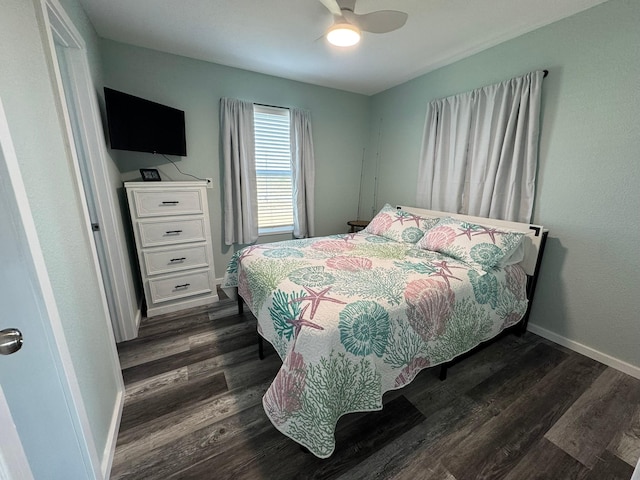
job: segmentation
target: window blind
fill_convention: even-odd
[[[289,231],[293,230],[293,198],[290,141],[290,124],[289,113],[288,109],[254,105],[255,151],[257,189],[258,203],[258,219],[259,233],[263,234]]]

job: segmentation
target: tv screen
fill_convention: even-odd
[[[105,100],[110,143],[113,149],[164,154],[182,156],[186,156],[185,116],[183,111],[105,87]]]

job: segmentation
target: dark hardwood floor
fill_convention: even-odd
[[[333,456],[323,461],[305,452],[274,428],[262,410],[261,398],[281,364],[274,350],[267,347],[264,361],[257,358],[255,319],[247,309],[239,316],[235,302],[226,299],[211,307],[143,321],[138,338],[118,346],[126,387],[126,398],[111,479],[285,479],[296,478],[469,480],[474,479],[582,479],[586,480],[629,479],[640,454],[640,381],[527,332],[523,337],[507,336],[451,368],[446,382],[438,381],[435,369],[425,370],[407,388],[385,394],[385,408],[380,412],[347,415],[340,420],[336,433],[337,447]]]

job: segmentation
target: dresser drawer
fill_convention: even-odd
[[[197,189],[186,189],[180,190],[176,189],[168,191],[167,190],[149,191],[133,191],[133,196],[136,216],[140,218],[159,216],[183,215],[192,214],[202,214],[204,211],[203,199],[201,190]]]
[[[141,246],[146,247],[166,245],[206,240],[206,230],[204,217],[196,217],[194,218],[139,221],[138,224],[139,229]]]
[[[190,296],[209,293],[213,291],[214,282],[209,269],[204,271],[188,273],[155,279],[148,279],[149,287],[152,303],[156,304]]]
[[[178,248],[170,248],[146,250],[142,252],[147,275],[155,275],[209,266],[209,262],[206,251],[207,251],[206,244],[198,244],[200,245],[186,246]]]

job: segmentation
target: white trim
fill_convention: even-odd
[[[640,379],[640,367],[632,365],[595,349],[555,333],[551,331],[530,322],[527,329],[531,332],[569,349],[593,359],[633,377]]]
[[[288,226],[267,227],[263,228],[259,228],[259,236],[268,236],[282,234],[292,233],[294,229],[293,225],[286,225]]]
[[[634,471],[630,480],[640,480],[640,459],[639,459]]]
[[[83,117],[80,122],[87,130],[83,130],[83,139],[91,155],[97,155],[100,167],[104,170],[104,153],[99,147],[97,139],[102,137],[97,106],[93,91],[84,41],[58,0],[39,0],[39,22],[43,27],[45,53],[52,76],[52,81],[61,120],[64,126],[67,151],[72,159],[72,166],[78,193],[82,200],[80,204],[87,237],[92,244],[91,253],[96,279],[100,290],[102,307],[105,319],[111,318],[107,300],[89,214],[71,127],[71,123],[66,104],[60,69],[58,64],[54,38],[54,34],[70,49],[79,49],[80,55],[66,57],[78,69],[71,69],[80,76],[76,80],[75,88],[83,109]],[[87,446],[89,458],[87,460],[95,478],[108,478],[117,438],[124,391],[124,385],[119,362],[112,324],[108,322],[107,327],[113,341],[109,342],[111,354],[109,360],[117,388],[114,410],[118,412],[112,420],[106,443],[109,452],[98,452],[68,349],[57,309],[51,317],[52,329],[56,338],[65,370],[69,372],[67,378],[71,392],[71,401],[77,409],[80,425],[79,429]],[[54,302],[53,292],[47,278],[47,284],[43,286],[44,296]],[[37,253],[42,254],[38,248]]]
[[[111,469],[115,453],[117,439],[117,435],[121,421],[125,397],[125,389],[119,391],[115,405],[109,429],[109,432],[115,432],[115,435],[110,435],[106,442],[102,460],[101,468],[104,478],[106,479],[110,478]]]

